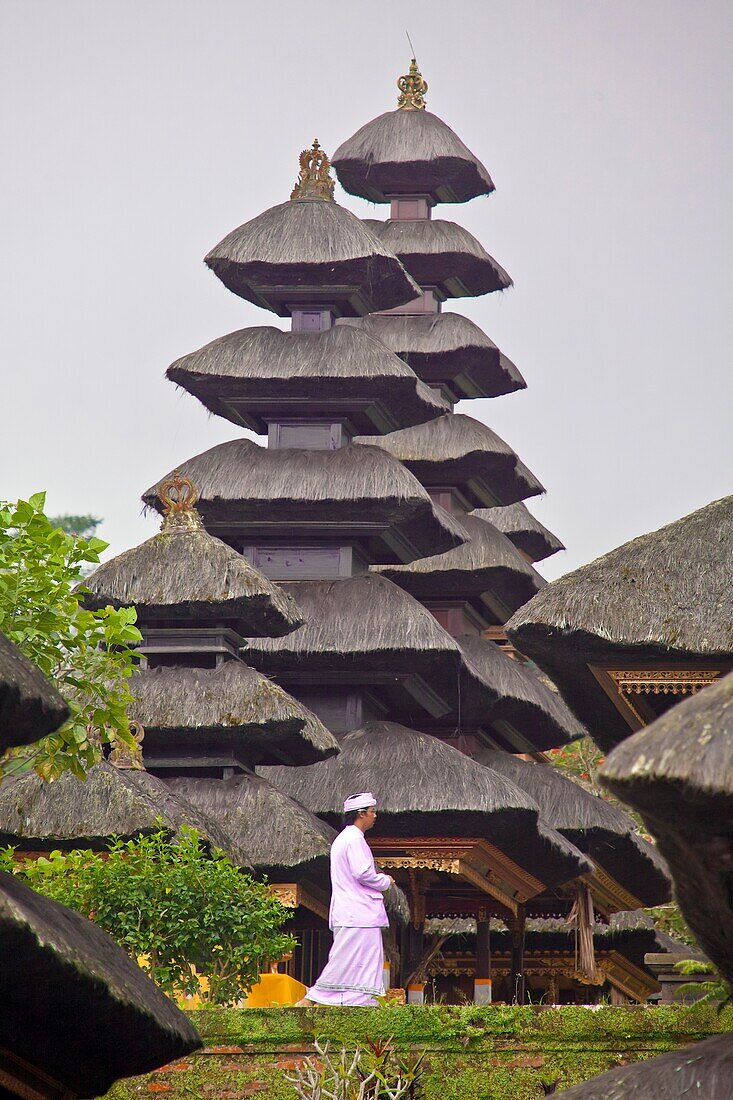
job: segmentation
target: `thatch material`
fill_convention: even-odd
[[[457,639],[462,651],[476,678],[475,685],[467,680],[462,695],[461,715],[467,722],[480,721],[485,717],[500,728],[505,723],[520,732],[529,745],[540,751],[570,742],[584,735],[586,731],[577,721],[559,696],[531,666],[511,659],[499,646],[483,637],[465,634]],[[495,700],[487,714],[486,701],[487,690],[493,694]]]
[[[246,661],[274,673],[286,672],[290,669],[331,671],[357,667],[365,671],[372,668],[425,674],[440,669],[457,669],[461,659],[458,645],[419,602],[386,579],[375,574],[361,573],[352,577],[336,580],[289,582],[284,588],[295,595],[306,616],[306,625],[285,639],[252,639],[246,653]]]
[[[468,599],[490,594],[490,605],[503,621],[532,597],[546,582],[527,562],[504,535],[478,517],[467,515],[460,520],[470,539],[464,545],[440,555],[432,555],[405,565],[375,566],[371,567],[419,599]]]
[[[660,849],[670,865],[677,897],[687,922],[709,958],[733,982],[733,672],[677,706],[615,748],[602,767],[601,778],[617,796],[637,809],[658,841]]]
[[[8,777],[0,781],[0,843],[15,845],[26,851],[54,848],[70,849],[75,847],[104,848],[109,837],[117,835],[127,839],[165,829],[172,835],[178,834],[182,825],[196,828],[207,846],[220,848],[239,866],[249,865],[248,853],[215,818],[172,794],[165,783],[144,770],[116,767],[103,760],[90,769],[85,782],[66,772],[54,783],[47,783],[34,773],[15,779]]]
[[[304,200],[287,202],[273,207],[229,233],[205,258],[205,262],[233,293],[284,316],[290,315],[290,305],[318,302],[335,307],[345,315],[357,316],[403,304],[419,294],[419,290],[394,254],[354,215],[332,201]]]
[[[427,110],[395,110],[384,113],[363,126],[351,137],[341,144],[332,157],[332,162],[340,182],[346,191],[374,202],[387,202],[392,194],[427,193],[440,202],[464,202],[494,190],[494,185],[485,167],[441,119]]]
[[[590,869],[590,865],[576,849],[538,819],[536,804],[513,783],[438,739],[392,722],[371,722],[343,737],[339,756],[306,768],[263,768],[258,771],[291,796],[331,822],[339,820],[344,795],[358,789],[368,789],[376,795],[379,819],[373,836],[485,837],[543,882],[557,884]]]
[[[730,613],[730,563],[733,558],[733,495],[713,503],[653,533],[644,535],[550,584],[514,615],[506,629],[516,646],[547,671],[579,718],[588,724],[596,740],[606,750],[629,735],[629,727],[588,668],[589,663],[608,666],[609,662],[643,661],[680,663],[690,659],[729,659],[733,654],[733,618]]]
[[[526,388],[526,382],[516,367],[475,323],[460,314],[441,312],[428,315],[377,314],[357,319],[341,319],[338,324],[358,327],[377,338],[405,361],[424,382],[434,386],[446,386],[455,401],[465,398],[494,397]]]
[[[693,1096],[711,1100],[729,1100],[733,1075],[733,1034],[725,1033],[698,1043],[686,1046],[651,1059],[608,1071],[593,1079],[556,1094],[558,1100],[663,1100],[689,1100]]]
[[[129,710],[130,717],[142,724],[146,732],[146,745],[173,740],[179,745],[195,744],[213,738],[220,744],[223,734],[250,766],[259,763],[311,763],[338,752],[338,743],[317,717],[279,686],[238,660],[225,662],[219,669],[188,667],[161,667],[136,673],[130,682],[130,689],[135,699]]]
[[[180,465],[180,471],[195,482],[200,494],[198,506],[207,528],[241,532],[293,533],[305,527],[309,533],[324,532],[331,522],[368,533],[373,551],[384,561],[395,560],[396,553],[383,544],[393,532],[403,544],[399,561],[459,546],[467,536],[444,512],[439,517],[426,491],[409,471],[382,450],[375,447],[347,446],[335,450],[265,449],[247,439],[237,439],[216,446]],[[143,495],[146,505],[160,508],[156,484]],[[373,532],[376,525],[382,534]]]
[[[485,250],[476,238],[464,228],[454,222],[432,219],[405,221],[364,219],[364,223],[379,240],[398,257],[412,277],[421,287],[434,286],[445,297],[473,297],[505,289],[513,285],[510,276]]]
[[[140,545],[103,563],[84,582],[86,607],[136,605],[139,620],[194,620],[199,624],[225,620],[244,636],[260,635],[279,636],[293,630],[302,623],[302,617],[293,600],[227,544],[201,530],[161,531]]]
[[[321,332],[287,332],[271,327],[248,328],[223,336],[173,363],[167,370],[167,377],[195,396],[213,413],[264,435],[269,420],[287,415],[346,416],[359,432],[388,431],[422,422],[449,410],[450,406],[425,385],[405,362],[364,331],[340,326]]]
[[[398,459],[426,486],[435,487],[451,486],[459,490],[472,507],[492,506],[511,503],[544,492],[542,485],[531,475],[527,476],[512,448],[483,423],[463,414],[447,414],[420,426],[403,429],[383,437],[369,436],[356,437],[355,443],[379,447]]]
[[[178,776],[169,778],[166,783],[175,794],[215,818],[230,837],[247,853],[255,867],[277,877],[278,872],[309,872],[326,873],[331,843],[335,835],[334,830],[261,776],[243,773],[225,779]]]
[[[32,743],[56,730],[69,717],[69,710],[62,697],[36,666],[24,656],[18,648],[0,633],[0,753],[10,747]]]
[[[108,935],[79,914],[31,890],[16,877],[0,873],[0,937],[3,946],[0,973],[0,1047],[41,1070],[75,1096],[88,1097],[105,1095],[116,1079],[148,1072],[201,1047],[201,1039],[192,1024]]]
[[[474,514],[490,523],[506,536],[509,540],[533,562],[542,560],[565,548],[561,541],[533,516],[523,503],[519,502],[508,506],[475,510]]]
[[[655,848],[638,835],[634,821],[619,808],[587,791],[551,765],[533,764],[506,753],[481,748],[475,758],[509,778],[536,801],[543,818],[589,856],[644,905],[659,905],[669,900],[671,885],[664,862]]]

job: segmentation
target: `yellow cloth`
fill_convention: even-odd
[[[307,987],[285,973],[264,973],[257,984],[252,987],[248,996],[244,1002],[244,1007],[268,1007],[276,1005],[293,1005],[307,993]]]

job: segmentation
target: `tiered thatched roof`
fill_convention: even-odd
[[[290,582],[284,586],[286,591],[294,593],[306,617],[305,626],[285,639],[252,639],[245,655],[248,661],[275,674],[292,670],[383,669],[435,674],[441,668],[457,668],[461,660],[458,645],[419,602],[386,579],[372,573],[362,573],[345,579]]]
[[[163,530],[140,545],[103,563],[84,581],[86,606],[93,607],[136,605],[140,622],[148,620],[182,621],[192,619],[202,624],[224,620],[235,625],[240,634],[278,636],[291,631],[302,623],[302,617],[293,600],[228,545],[199,528],[190,530]],[[156,507],[162,507],[157,496]]]
[[[422,287],[436,287],[441,295],[451,298],[482,295],[513,286],[510,276],[486,251],[473,235],[457,223],[443,220],[430,219],[406,221],[364,219],[364,223],[383,245],[398,257],[412,277]]]
[[[556,1094],[558,1100],[662,1100],[689,1100],[693,1095],[710,1100],[728,1100],[733,1073],[733,1033],[724,1033],[644,1061],[610,1070],[588,1081]]]
[[[192,479],[200,491],[199,508],[207,528],[246,535],[321,532],[332,522],[370,539],[370,546],[384,561],[395,560],[396,554],[387,546],[392,531],[402,544],[402,560],[452,548],[466,540],[463,531],[443,513],[439,517],[428,495],[415,477],[392,457],[376,447],[347,446],[334,450],[266,449],[242,438],[218,445],[180,465],[181,472]],[[156,484],[143,495],[146,505],[160,508]]]
[[[26,658],[18,648],[0,633],[0,752],[10,747],[32,743],[55,731],[69,715],[69,709],[58,692],[34,664]]]
[[[61,1087],[52,1095],[103,1096],[117,1078],[145,1073],[195,1050],[202,1044],[194,1026],[105,932],[80,915],[35,892],[12,875],[0,873],[0,935],[3,960],[0,969],[0,1042],[5,1070],[12,1068],[8,1053],[37,1067]]]
[[[387,202],[392,195],[402,193],[427,193],[438,202],[464,202],[495,190],[487,169],[470,151],[447,124],[435,115],[425,110],[395,110],[384,113],[363,126],[335,151],[332,162],[340,182],[346,191],[374,202]]]
[[[306,199],[286,202],[271,208],[231,232],[207,254],[205,262],[232,292],[281,316],[289,316],[291,305],[320,301],[325,305],[335,305],[343,314],[354,316],[399,305],[415,297],[420,291],[394,254],[354,215],[333,201]]]
[[[487,607],[503,621],[530,599],[546,582],[526,561],[507,538],[488,523],[475,516],[467,515],[459,520],[470,538],[464,545],[440,555],[432,555],[405,565],[376,566],[372,568],[396,583],[419,599],[470,599],[487,594]]]
[[[732,902],[733,832],[733,672],[715,684],[704,688],[619,745],[607,758],[600,776],[615,794],[638,810],[659,842],[660,849],[670,865],[678,899],[687,922],[706,953],[729,980],[733,982],[733,906]]]
[[[369,789],[376,796],[380,821],[374,835],[399,836],[485,837],[542,881],[555,884],[566,881],[591,868],[579,851],[538,820],[537,805],[513,783],[438,739],[392,722],[371,722],[343,737],[339,756],[307,768],[262,768],[259,772],[314,812],[333,822],[340,816],[344,794],[359,789]]]
[[[199,809],[172,794],[165,783],[143,770],[134,768],[118,768],[103,761],[90,769],[84,782],[66,771],[56,782],[47,783],[34,773],[15,779],[9,777],[0,781],[0,843],[15,845],[24,850],[83,847],[103,849],[110,836],[115,835],[128,839],[163,828],[176,835],[183,824],[197,829],[206,844],[222,849],[238,866],[249,865],[248,853],[206,809]]]
[[[523,503],[518,502],[508,506],[475,510],[474,514],[489,522],[500,531],[533,562],[540,561],[565,548],[558,538],[536,519]]]
[[[526,383],[516,367],[475,323],[460,314],[441,312],[428,315],[377,314],[357,319],[342,319],[338,325],[357,326],[380,340],[407,363],[423,381],[429,384],[446,386],[455,401],[465,398],[494,397],[526,388]]]
[[[194,395],[213,413],[259,433],[266,433],[268,420],[284,415],[347,416],[358,432],[389,431],[425,421],[449,410],[449,406],[424,384],[404,361],[363,330],[340,326],[321,332],[285,332],[268,326],[235,331],[172,363],[166,376]]]
[[[359,436],[355,442],[381,448],[400,460],[424,485],[432,487],[454,486],[465,496],[470,506],[477,507],[511,503],[544,492],[542,485],[519,464],[516,453],[486,425],[464,414],[448,414],[422,425],[400,430],[383,437]]]
[[[174,739],[177,746],[202,745],[215,734],[219,745],[224,734],[238,757],[245,758],[248,764],[291,762],[295,764],[312,763],[338,751],[338,743],[316,716],[276,684],[240,661],[232,660],[215,669],[188,667],[162,667],[137,673],[129,684],[135,700],[130,709],[130,717],[140,722],[146,730],[146,747]]]
[[[466,678],[461,701],[461,715],[466,724],[491,722],[500,732],[507,725],[521,734],[528,746],[540,751],[567,743],[584,735],[586,731],[577,721],[559,696],[531,666],[511,659],[499,646],[483,637],[465,634],[457,639],[463,653],[475,676],[474,682]],[[493,694],[494,700],[487,711],[487,690]],[[505,737],[511,744],[511,730],[505,730]]]
[[[253,866],[270,873],[300,871],[315,871],[320,874],[327,873],[330,846],[335,835],[334,830],[261,776],[245,773],[224,779],[175,776],[166,781],[173,793],[214,817],[232,840],[248,853]]]
[[[511,779],[537,802],[543,818],[589,856],[644,905],[660,905],[669,899],[671,885],[664,862],[654,847],[638,835],[634,821],[623,811],[609,802],[590,793],[551,765],[533,764],[506,753],[484,749],[475,754],[478,760]]]
[[[552,582],[515,614],[506,629],[519,650],[529,656],[547,671],[579,718],[588,724],[602,748],[609,748],[628,735],[630,729],[613,703],[604,693],[588,666],[616,661],[683,662],[690,659],[730,660],[733,655],[733,617],[730,613],[730,563],[733,558],[733,496],[715,502],[655,532],[640,537],[597,560]]]

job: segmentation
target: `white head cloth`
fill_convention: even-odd
[[[366,792],[348,797],[344,802],[343,807],[343,812],[346,813],[351,811],[363,809],[376,805],[376,800],[374,796],[371,792]]]

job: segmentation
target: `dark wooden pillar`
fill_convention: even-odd
[[[517,916],[510,918],[511,948],[510,995],[510,1002],[522,1005],[526,1004],[526,993],[524,969],[525,915],[525,908],[523,904],[518,906]]]
[[[491,968],[490,925],[488,916],[480,911],[477,921],[476,944],[476,965],[474,985],[474,1002],[478,1004],[490,1003],[492,999]]]

